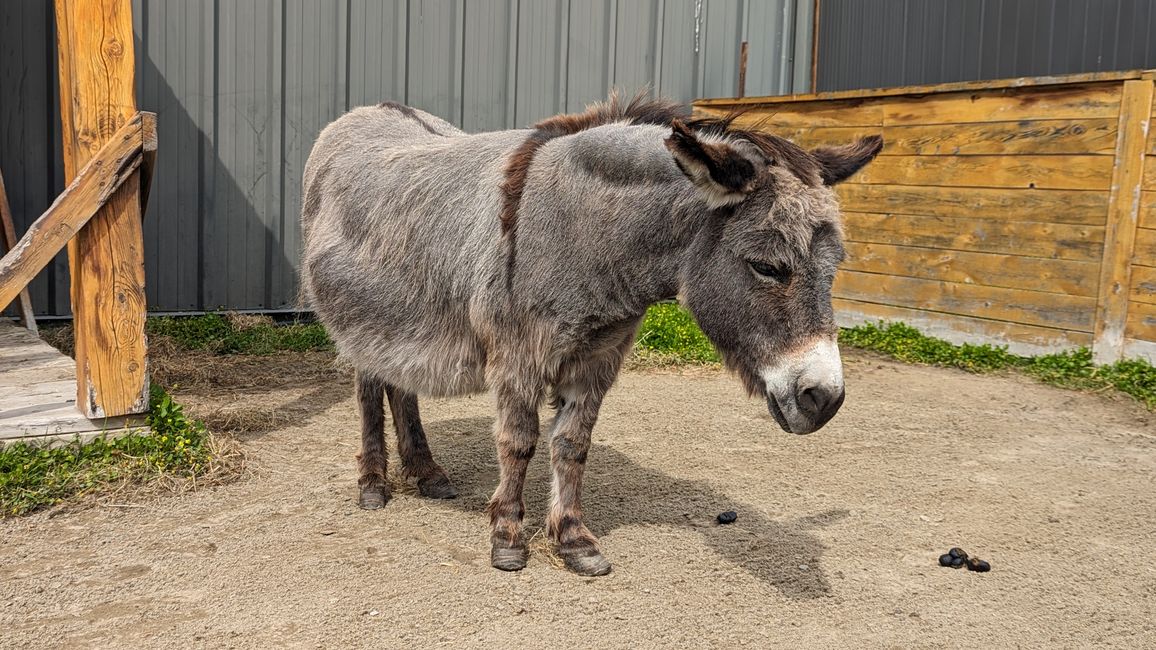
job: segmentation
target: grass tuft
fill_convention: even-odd
[[[150,395],[150,408],[147,420],[150,433],[113,439],[100,438],[84,444],[76,443],[53,447],[42,444],[18,443],[0,449],[0,517],[17,516],[58,504],[65,500],[98,492],[109,492],[117,485],[140,484],[162,479],[177,481],[194,480],[217,469],[226,454],[218,452],[203,426],[185,416],[181,407],[159,386],[153,385]]]
[[[652,306],[648,311],[641,326],[636,344],[636,353],[646,359],[652,360],[658,365],[701,364],[714,364],[720,362],[719,354],[697,325],[690,313],[676,303],[661,303]]]
[[[295,323],[284,325],[277,325],[267,316],[213,313],[195,317],[165,317],[149,318],[146,328],[149,335],[167,337],[182,348],[192,350],[204,350],[220,354],[267,355],[282,351],[330,350],[333,346],[321,323]]]

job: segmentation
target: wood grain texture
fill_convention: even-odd
[[[0,245],[4,246],[0,254],[5,254],[15,248],[17,241],[14,222],[10,207],[2,174],[0,174]],[[22,325],[34,333],[38,331],[34,312],[26,282],[18,293],[18,311]],[[0,298],[0,311],[6,308],[10,302]],[[4,281],[0,279],[0,287],[4,286]]]
[[[145,116],[139,114],[117,131],[96,156],[87,164],[43,215],[36,220],[10,252],[0,259],[0,305],[7,305],[65,246],[89,221],[126,181],[132,178],[142,159],[142,126]]]
[[[1148,80],[1130,80],[1123,83],[1123,97],[1119,118],[1119,134],[1109,202],[1094,332],[1093,356],[1096,363],[1112,363],[1122,357],[1128,316],[1132,261],[1137,232],[1142,184],[1144,176],[1145,151],[1153,97],[1153,82]]]
[[[907,124],[946,124],[1054,119],[1117,118],[1120,109],[1121,86],[1117,83],[1063,86],[1025,90],[1015,89],[942,94],[926,97],[898,97],[887,100],[883,110],[884,125]]]
[[[1121,81],[1131,79],[1152,78],[1148,70],[1129,70],[1029,77],[1007,78],[1002,79],[905,86],[772,96],[737,98],[716,98],[696,100],[695,105],[715,107],[743,106],[814,101],[855,99],[909,95],[930,95],[971,91],[983,91],[1009,89],[1040,90],[1048,86],[1089,85],[1102,82]]]
[[[1081,296],[1094,298],[1096,294],[1096,281],[1099,271],[1099,263],[1095,261],[1077,261],[1024,257],[1016,255],[966,252],[951,250],[848,241],[846,247],[848,256],[841,268],[849,270],[950,282]]]
[[[1138,228],[1136,232],[1133,253],[1133,263],[1146,266],[1156,266],[1156,229]]]
[[[1140,205],[1138,217],[1138,228],[1156,229],[1156,191],[1151,191],[1145,190],[1141,192]],[[1145,165],[1145,169],[1156,166],[1156,162],[1150,160],[1146,160]]]
[[[77,367],[77,405],[88,417],[100,417],[141,413],[147,408],[148,385],[144,325],[145,308],[144,269],[139,173],[133,175],[111,196],[103,208],[75,238],[70,250],[73,309]],[[62,115],[66,178],[70,181],[110,137],[136,113],[133,27],[130,0],[57,0],[55,4],[59,45],[61,106],[67,106]]]
[[[139,416],[91,419],[81,414],[76,407],[75,363],[33,333],[0,320],[0,446],[9,441],[39,441],[51,436],[86,436],[106,433],[112,435],[138,431],[143,419]]]
[[[1020,155],[1014,156],[992,155],[970,156],[881,156],[847,181],[851,184],[922,185],[926,186],[1082,190],[1107,190],[1111,184],[1113,164],[1113,157],[1092,155]]]
[[[882,321],[907,323],[928,334],[957,343],[991,343],[1008,346],[1011,352],[1019,354],[1044,354],[1090,345],[1092,336],[1087,333],[1034,326],[933,311],[914,309],[870,302],[835,298],[833,302],[838,322],[842,327]]]
[[[1060,259],[1098,263],[1103,249],[1104,228],[1090,226],[927,216],[847,212],[843,215],[847,239],[856,242],[872,243],[1054,259]]]
[[[852,184],[847,182],[836,187],[843,210],[848,212],[887,213],[913,215],[932,215],[955,218],[978,218],[996,220],[1099,226],[1104,226],[1108,202],[1108,191],[1044,190],[1025,190]]]
[[[1096,304],[1094,299],[1081,297],[926,280],[847,271],[842,271],[838,274],[832,294],[839,298],[869,302],[1032,325],[1087,332],[1092,332]]]
[[[1129,296],[1129,301],[1156,304],[1156,267],[1150,266],[1133,266]]]
[[[1112,118],[1057,120],[1049,119],[967,124],[869,127],[803,127],[777,124],[773,120],[759,127],[761,131],[784,137],[808,149],[824,145],[842,145],[869,135],[882,135],[885,145],[879,156],[950,155],[996,155],[1085,154],[1114,155],[1118,121]]]
[[[1142,341],[1156,342],[1156,304],[1140,302],[1132,302],[1127,317],[1125,332],[1126,337]]]
[[[787,105],[778,105],[765,109],[753,109],[738,116],[735,120],[735,124],[746,128],[759,127],[764,124],[773,124],[790,127],[881,127],[883,123],[883,111],[880,105],[860,100],[850,100],[839,102],[818,102]],[[730,109],[724,108],[702,107],[698,113],[704,115],[721,117],[733,113]]]

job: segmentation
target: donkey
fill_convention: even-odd
[[[628,102],[615,95],[581,113],[554,116],[529,129],[469,134],[428,113],[393,102],[352,110],[322,130],[304,170],[302,288],[340,352],[354,368],[363,439],[358,458],[360,507],[379,509],[390,500],[384,432],[384,399],[389,402],[403,474],[427,498],[454,498],[457,490],[430,452],[419,414],[418,396],[455,396],[491,390],[496,398],[496,442],[501,478],[489,504],[492,567],[519,571],[529,559],[522,529],[524,478],[539,437],[539,407],[548,399],[554,411],[549,440],[553,477],[547,531],[569,569],[581,575],[605,575],[611,568],[582,519],[580,492],[593,426],[649,304],[676,297],[686,306],[750,394],[765,397],[768,409],[783,430],[802,435],[823,427],[843,404],[844,388],[830,289],[844,251],[834,186],[877,156],[882,138],[869,136],[847,146],[806,151],[782,138],[737,128],[733,119],[691,119],[685,107],[641,94]]]

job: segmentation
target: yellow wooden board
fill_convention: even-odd
[[[947,124],[1054,119],[1112,118],[1118,117],[1122,89],[1119,83],[1078,85],[1026,90],[999,90],[950,93],[924,97],[895,97],[873,100],[882,103],[883,125],[911,124]]]
[[[1134,264],[1149,266],[1156,266],[1156,230],[1144,228],[1137,229],[1133,255],[1132,259]]]
[[[1107,190],[1111,183],[1113,157],[1094,155],[977,155],[973,156],[880,156],[851,178],[848,183],[943,186],[948,187],[985,187],[1058,189]]]
[[[911,215],[935,215],[946,217],[1072,224],[1103,226],[1106,219],[1108,200],[1108,191],[1052,190],[1025,190],[974,188],[958,188],[859,184],[846,183],[836,186],[844,211],[904,214]]]
[[[839,102],[817,102],[786,105],[777,105],[764,109],[755,109],[745,112],[736,119],[735,124],[747,128],[767,123],[772,123],[782,126],[807,127],[880,127],[883,123],[883,112],[881,106],[860,100],[850,100]],[[733,113],[731,108],[703,107],[699,109],[700,114],[712,116],[724,116]]]
[[[978,317],[1011,322],[1088,332],[1092,331],[1096,301],[1090,298],[1012,289],[1007,289],[847,271],[839,271],[832,295],[840,298]]]
[[[1142,191],[1138,216],[1138,226],[1141,228],[1156,229],[1156,191]],[[1156,159],[1146,158],[1145,168],[1156,166]]]
[[[843,215],[847,239],[859,242],[989,253],[1041,258],[1061,259],[1098,263],[1102,254],[1104,227],[1026,222],[1009,222],[996,220],[847,212]]]
[[[1145,341],[1156,342],[1156,304],[1137,302],[1130,302],[1126,328],[1126,337]]]
[[[1002,254],[979,253],[848,241],[846,245],[848,256],[842,267],[849,270],[977,285],[1020,289],[1088,297],[1095,297],[1099,263],[1094,261],[1079,261],[1048,259]]]
[[[1152,304],[1156,304],[1156,267],[1142,266],[1132,266],[1131,283],[1129,298],[1131,301]]]
[[[1087,333],[1013,323],[926,310],[919,310],[876,303],[835,298],[833,305],[842,323],[851,320],[847,315],[855,315],[855,321],[876,321],[903,322],[914,325],[935,336],[963,339],[970,342],[994,342],[998,344],[1008,344],[1021,343],[1036,348],[1025,352],[1036,354],[1084,346],[1091,344],[1091,335]]]
[[[717,98],[697,100],[694,104],[704,106],[742,106],[807,101],[912,95],[933,95],[966,91],[981,91],[997,89],[1022,89],[1037,90],[1045,86],[1069,86],[1077,84],[1086,85],[1096,82],[1118,82],[1129,79],[1154,78],[1153,70],[1129,70],[1125,71],[1114,71],[997,79],[989,80],[849,90],[774,96],[752,96],[740,98]]]
[[[868,135],[881,135],[886,145],[880,155],[988,155],[1093,154],[1110,155],[1114,153],[1117,134],[1117,120],[1110,118],[1095,119],[1038,120],[949,125],[932,125],[869,127],[805,127],[778,125],[772,121],[762,126],[759,130],[786,138],[808,149],[824,145],[839,145],[849,143]]]

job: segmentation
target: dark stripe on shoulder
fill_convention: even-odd
[[[673,120],[684,116],[689,112],[683,105],[666,100],[649,98],[646,92],[639,92],[629,103],[623,104],[617,93],[611,95],[608,101],[593,104],[581,113],[556,115],[534,124],[534,131],[512,153],[505,169],[505,179],[502,185],[503,203],[500,216],[502,234],[511,234],[515,227],[517,214],[531,163],[537,151],[550,140],[618,121],[640,124],[670,125]]]
[[[404,116],[417,122],[428,132],[435,135],[442,135],[421,118],[412,107],[396,102],[387,100],[380,103],[377,107],[384,108],[388,108],[396,110],[404,115]]]

